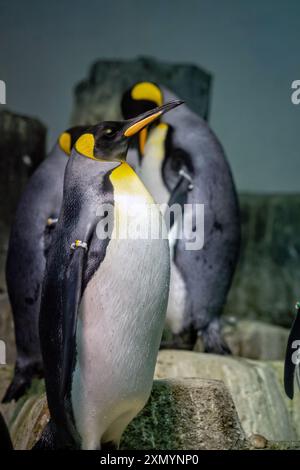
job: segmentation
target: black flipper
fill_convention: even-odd
[[[284,372],[284,383],[285,391],[287,395],[290,399],[293,399],[294,393],[294,380],[295,370],[296,366],[299,370],[300,362],[300,305],[299,301],[296,305],[297,314],[293,324],[291,330],[288,341],[285,359]],[[299,373],[298,371],[297,380],[299,386]]]
[[[71,254],[71,259],[65,274],[64,284],[63,307],[63,327],[62,331],[63,335],[63,350],[61,378],[61,386],[60,393],[62,401],[66,400],[68,393],[74,365],[76,349],[76,335],[78,312],[82,291],[83,268],[86,255],[86,248],[79,246],[75,246]]]
[[[13,447],[9,432],[7,426],[3,417],[1,413],[0,414],[0,451],[7,450],[13,450]]]
[[[56,428],[52,420],[50,420],[45,427],[40,438],[37,442],[33,447],[32,449],[33,451],[38,450],[61,450],[66,448],[62,447],[59,442],[58,435]]]

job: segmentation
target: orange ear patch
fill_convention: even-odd
[[[86,134],[81,135],[77,141],[76,142],[75,147],[77,151],[78,152],[83,155],[87,157],[92,159],[96,159],[94,155],[94,150],[95,140],[93,135],[89,133],[84,133]]]
[[[59,145],[62,150],[68,155],[70,155],[71,151],[71,135],[67,132],[65,132],[61,134],[59,138]]]
[[[154,83],[148,82],[140,82],[134,86],[132,90],[131,95],[134,100],[143,100],[155,102],[157,106],[161,106],[163,103],[163,98],[162,93],[158,86],[157,87]]]

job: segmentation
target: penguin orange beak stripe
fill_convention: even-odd
[[[147,139],[148,132],[147,128],[145,128],[140,132],[139,137],[139,143],[140,151],[143,155],[144,152]]]
[[[126,127],[124,133],[123,132],[124,137],[130,137],[134,135],[160,117],[160,116],[174,108],[184,103],[182,100],[174,100],[163,105],[155,108],[140,115],[128,121],[127,122]]]
[[[162,111],[160,111],[139,121],[133,124],[128,128],[126,130],[124,133],[124,136],[129,137],[130,137],[137,133],[142,129],[151,123],[159,117],[162,113]]]

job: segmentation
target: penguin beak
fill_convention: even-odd
[[[155,108],[144,113],[130,120],[126,121],[125,125],[125,129],[123,135],[125,137],[131,137],[140,131],[160,117],[167,112],[171,110],[184,103],[184,101],[180,100],[174,100],[163,105]]]

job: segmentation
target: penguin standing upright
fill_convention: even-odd
[[[203,337],[205,352],[224,353],[230,352],[221,335],[220,317],[232,279],[238,257],[240,240],[240,226],[238,202],[232,175],[222,147],[206,122],[183,104],[175,114],[166,116],[161,120],[157,121],[139,134],[137,147],[129,150],[128,161],[132,164],[157,203],[178,204],[183,208],[187,205],[204,204],[204,247],[198,250],[186,250],[186,239],[174,239],[177,228],[175,221],[170,232],[170,243],[172,260],[171,269],[170,296],[167,313],[167,324],[173,334],[173,342],[164,345],[170,347],[193,348],[198,335]],[[138,82],[124,93],[121,104],[124,118],[131,118],[164,102],[176,98],[169,90],[152,82]]]
[[[46,254],[50,243],[51,237],[60,209],[62,198],[64,173],[66,164],[73,144],[86,127],[79,126],[70,129],[61,134],[57,142],[51,152],[34,173],[28,182],[19,202],[10,235],[6,268],[6,279],[9,298],[12,308],[14,322],[17,353],[17,357],[13,379],[2,401],[7,402],[13,399],[17,400],[26,390],[29,386],[33,377],[42,375],[42,365],[38,332],[38,320],[40,301],[41,286],[45,268]]]
[[[164,228],[163,218],[148,191],[131,167],[125,162],[129,138],[166,112],[182,103],[177,100],[130,120],[121,122],[105,122],[92,127],[77,140],[68,162],[65,175],[63,204],[47,259],[46,273],[43,286],[40,319],[40,334],[45,373],[46,389],[51,419],[36,447],[97,449],[106,444],[117,447],[124,429],[145,404],[151,391],[155,364],[164,324],[169,291],[170,257],[167,237],[135,237],[128,234],[128,215],[133,213],[136,227],[151,229],[151,233]],[[99,227],[101,222],[107,229],[104,237]],[[107,214],[112,208],[111,217]]]

